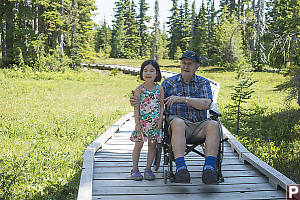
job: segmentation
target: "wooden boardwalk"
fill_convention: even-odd
[[[191,175],[191,184],[170,183],[164,184],[163,176],[163,167],[161,166],[156,174],[157,179],[153,181],[134,181],[130,179],[130,171],[132,167],[132,162],[131,155],[134,143],[129,140],[129,136],[134,129],[134,124],[133,113],[128,113],[114,124],[85,150],[84,158],[78,196],[77,200],[95,200],[100,199],[119,200],[149,200],[158,199],[162,200],[166,199],[176,200],[183,199],[187,200],[204,199],[228,199],[232,200],[237,199],[241,200],[248,199],[285,199],[285,194],[286,184],[295,184],[294,182],[256,157],[250,152],[223,126],[224,138],[228,138],[228,142],[225,143],[225,149],[222,170],[225,181],[217,185],[206,185],[202,183],[202,169],[204,162],[203,158],[191,153],[186,156],[186,162]],[[94,65],[90,67],[95,67],[101,69],[112,69],[117,68],[126,72],[137,74],[139,69],[136,67],[111,65]],[[142,172],[146,165],[146,161],[147,143],[142,150],[139,165]],[[175,74],[174,73],[163,71],[161,76],[168,77]]]
[[[201,180],[202,170],[204,159],[192,153],[186,157],[188,169],[191,173],[191,184],[170,183],[164,184],[162,175],[163,169],[161,166],[156,174],[157,179],[153,181],[134,181],[130,179],[130,171],[132,167],[131,154],[134,144],[129,139],[130,134],[134,129],[134,119],[131,117],[129,121],[119,127],[119,129],[94,155],[94,159],[92,187],[92,200],[101,199],[120,199],[124,200],[141,199],[149,200],[156,199],[189,199],[193,200],[198,199],[285,199],[285,191],[274,188],[269,182],[268,178],[251,165],[243,163],[239,158],[239,155],[233,151],[230,144],[226,141],[223,165],[223,175],[226,181],[217,185],[204,185]],[[139,165],[142,172],[145,167],[146,161],[147,144],[142,149]]]

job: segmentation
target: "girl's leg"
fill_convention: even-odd
[[[145,169],[147,170],[151,169],[151,166],[153,162],[155,154],[155,147],[156,143],[154,142],[152,143],[149,139],[148,142],[148,146],[147,161],[147,165]]]
[[[132,153],[133,169],[134,170],[138,170],[138,165],[140,154],[140,152],[143,146],[144,142],[135,142],[134,148]]]

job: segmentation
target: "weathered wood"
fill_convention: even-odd
[[[118,162],[119,161],[113,162],[100,161],[96,161],[95,160],[94,165],[98,167],[103,166],[101,167],[118,166],[128,166],[132,165],[131,160],[132,159],[128,159],[128,161]],[[222,163],[225,165],[228,164],[241,164],[241,162],[237,159],[224,159]],[[185,163],[189,166],[201,166],[203,164],[204,160],[202,161],[196,162],[192,162],[188,161]],[[142,167],[144,167],[146,164],[146,162],[144,161],[142,161],[138,164]]]
[[[165,185],[162,180],[162,177],[156,177],[159,178],[154,181],[133,181],[128,179],[100,180],[93,180],[93,187],[97,187],[100,188],[103,186],[107,186],[107,187],[111,186],[114,187],[118,186],[120,187],[125,186],[129,187],[142,186],[146,186],[151,187],[156,186],[154,187],[161,186],[165,186]],[[247,184],[264,183],[268,183],[268,181],[263,177],[228,177],[225,182],[219,184],[225,185],[240,184]],[[188,184],[189,185],[182,183],[172,183],[168,182],[167,185],[180,185],[184,186],[193,185],[200,185],[202,184],[202,180],[198,178],[199,179],[193,179],[192,183]]]
[[[112,167],[114,166],[108,167],[94,166],[98,174],[99,173],[105,173],[112,172],[110,173],[117,172],[115,173],[127,172],[129,173],[132,168],[132,164],[127,165],[129,166],[124,166]],[[241,171],[245,171],[254,170],[253,167],[244,165],[223,165],[222,168],[223,171],[237,171],[235,172]],[[196,171],[200,172],[202,170],[203,164],[202,165],[196,166],[188,166],[188,170],[191,171]],[[158,171],[162,172],[163,168],[162,166],[161,166]]]
[[[162,194],[160,195],[169,194],[208,194],[212,193],[214,194],[219,193],[240,192],[240,193],[252,191],[273,191],[275,192],[274,188],[267,183],[256,183],[252,184],[248,184],[226,185],[218,184],[220,185],[191,185],[193,184],[187,185],[175,185],[177,184],[169,185],[160,185],[159,187],[151,188],[147,186],[140,186],[134,187],[126,186],[118,187],[104,186],[96,188],[93,188],[93,196],[102,195],[112,195],[110,194],[119,195],[133,195],[142,194],[146,195],[157,194],[155,195]]]
[[[84,155],[83,165],[82,169],[80,182],[77,200],[90,200],[92,195],[92,188],[93,170],[93,166],[94,152],[95,154],[94,149],[86,149]]]
[[[297,184],[285,176],[269,165],[264,162],[254,155],[250,153],[244,153],[242,156],[245,160],[256,168],[262,173],[266,175],[269,179],[269,181],[276,189],[280,186],[282,189],[286,189],[286,185],[289,184]]]
[[[93,196],[92,200],[112,200],[110,199],[117,200],[134,200],[132,199],[141,200],[139,199],[146,200],[155,200],[159,199],[166,200],[196,200],[200,199],[209,200],[223,200],[231,199],[250,200],[257,199],[255,200],[266,199],[285,199],[285,197],[282,197],[282,192],[276,191],[258,191],[254,192],[250,191],[252,192],[242,192],[244,193],[239,192],[219,193],[210,193],[188,194],[164,194],[163,196],[154,194],[148,195],[140,194],[142,195],[105,195]]]
[[[126,179],[130,179],[130,172],[123,172],[119,173],[115,172],[108,173],[108,172],[104,174],[98,173],[97,174],[98,169],[97,171],[98,168],[94,168],[95,173],[94,174],[94,180],[108,180],[119,179],[123,180]],[[257,171],[237,171],[239,172],[233,171],[222,171],[224,178],[231,177],[256,177],[263,176]],[[198,178],[202,178],[202,168],[199,167],[199,171],[197,172],[192,171],[190,172],[191,176],[191,181],[194,179]],[[157,176],[158,177],[162,177],[162,172],[156,172]],[[144,167],[141,167],[141,169],[144,169]]]

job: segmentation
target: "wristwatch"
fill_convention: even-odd
[[[188,102],[190,99],[190,97],[185,97],[185,103],[189,103]]]

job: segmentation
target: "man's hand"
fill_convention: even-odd
[[[167,97],[165,100],[166,103],[165,104],[169,106],[172,106],[174,102],[175,103],[184,102],[185,98],[186,97],[176,96],[172,96],[174,95]]]
[[[130,97],[130,102],[131,106],[136,107],[140,106],[139,105],[139,100],[137,96],[134,96],[134,92],[132,90],[133,95],[131,96]]]

